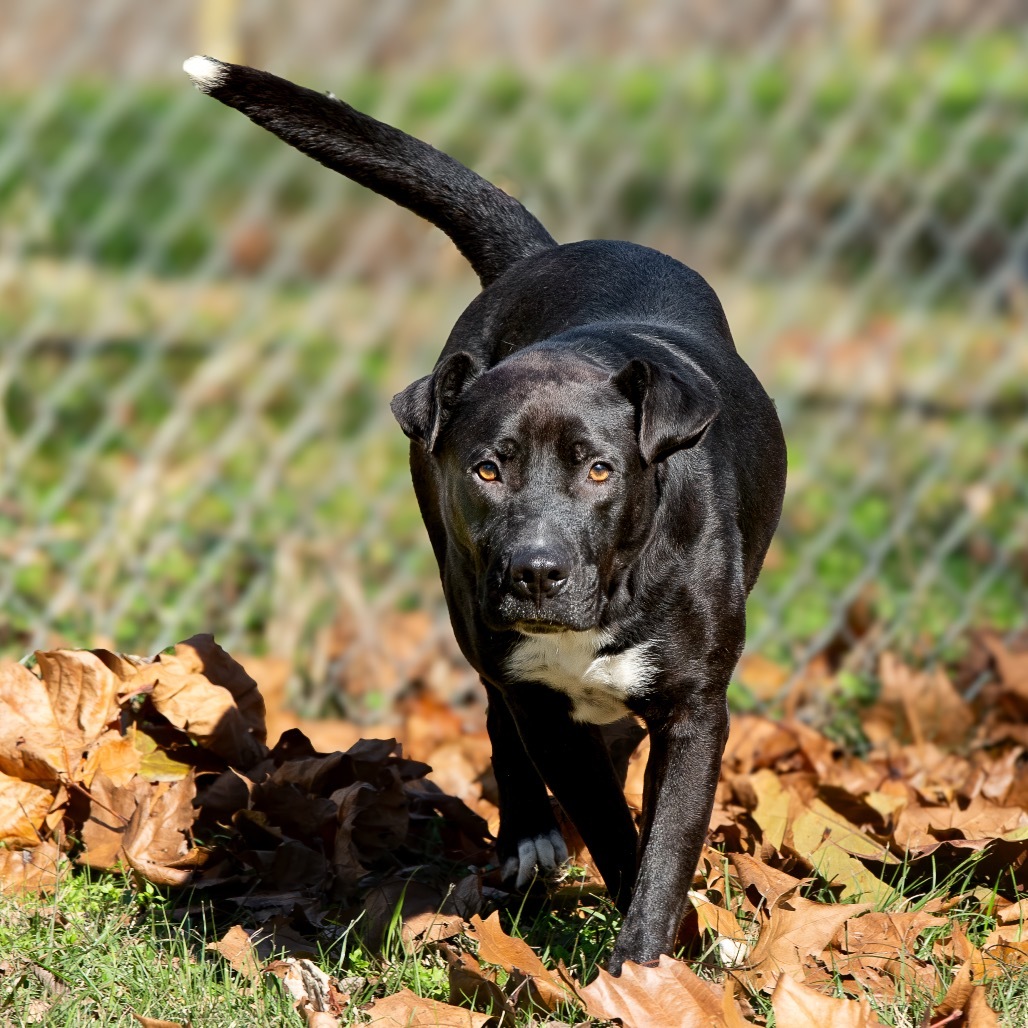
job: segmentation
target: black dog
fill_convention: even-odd
[[[659,252],[625,242],[589,241],[560,246],[518,202],[445,154],[336,100],[256,70],[194,56],[184,66],[198,87],[325,165],[414,211],[446,232],[479,275],[484,288],[455,325],[433,372],[395,396],[391,409],[411,442],[411,470],[418,501],[434,549],[457,641],[485,684],[501,819],[498,847],[505,875],[520,885],[567,857],[546,790],[548,786],[583,837],[625,921],[609,966],[651,961],[672,950],[710,817],[728,725],[726,689],[744,643],[746,602],[779,519],[786,473],[785,444],[773,404],[737,353],[718,297],[698,274]],[[599,727],[634,714],[652,736],[640,839]]]

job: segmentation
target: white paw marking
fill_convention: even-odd
[[[576,721],[597,724],[611,723],[629,714],[624,700],[644,691],[657,670],[650,653],[653,643],[647,642],[613,655],[598,655],[598,651],[612,641],[610,636],[600,630],[525,635],[514,648],[507,662],[508,673],[515,679],[539,681],[569,696],[572,701],[572,716]]]
[[[516,875],[516,888],[522,889],[538,875],[549,875],[568,859],[568,851],[563,838],[558,830],[552,830],[547,834],[521,840],[518,844],[518,856],[506,859],[501,870],[501,877],[507,881]]]
[[[187,59],[183,64],[183,69],[190,77],[199,89],[205,91],[220,86],[227,76],[227,71],[222,63],[206,56],[196,55]]]

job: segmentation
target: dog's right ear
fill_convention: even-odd
[[[472,355],[462,350],[450,355],[438,365],[432,374],[417,380],[392,398],[390,407],[405,436],[422,443],[429,453],[433,452],[440,432],[462,393],[481,372],[481,367]]]

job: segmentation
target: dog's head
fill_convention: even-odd
[[[452,353],[440,362],[433,374],[415,382],[393,399],[392,410],[407,436],[424,446],[438,465],[448,544],[459,549],[474,569],[481,613],[490,628],[534,633],[589,629],[598,626],[607,598],[649,535],[658,501],[658,468],[672,454],[697,443],[719,410],[713,382],[699,371],[685,378],[643,359],[632,359],[613,374],[583,355],[543,346],[525,349],[485,371],[468,352]]]

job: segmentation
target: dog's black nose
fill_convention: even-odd
[[[549,553],[538,551],[522,551],[515,554],[511,563],[510,573],[513,592],[525,598],[530,599],[539,605],[556,594],[564,585],[570,574],[570,562]]]

